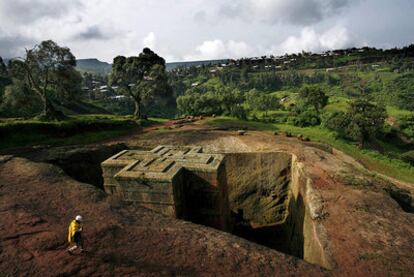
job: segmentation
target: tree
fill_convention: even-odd
[[[323,114],[322,115],[322,125],[328,129],[336,131],[339,135],[344,136],[346,136],[345,132],[348,125],[349,125],[350,121],[347,114],[345,112],[341,111],[335,111],[333,112],[327,112]]]
[[[142,115],[142,106],[145,101],[160,93],[165,93],[166,91],[170,91],[165,70],[165,60],[148,48],[144,48],[142,53],[137,56],[126,57],[120,56],[115,57],[112,65],[111,84],[114,85],[118,85],[120,89],[134,100],[135,105],[134,116],[140,119]]]
[[[0,115],[8,117],[30,117],[35,115],[39,113],[42,108],[42,104],[39,97],[22,81],[14,79],[13,85],[6,86],[0,105]]]
[[[315,126],[320,124],[320,118],[318,113],[314,110],[306,110],[296,116],[293,120],[293,124],[296,126],[303,127],[311,126]]]
[[[43,107],[40,117],[44,119],[60,119],[64,117],[63,113],[55,109],[51,100],[51,93],[55,93],[59,89],[67,90],[67,80],[68,76],[76,75],[75,70],[76,60],[69,48],[61,47],[51,40],[47,40],[36,46],[32,49],[26,50],[26,54],[25,58],[14,60],[11,64],[12,77],[22,81],[33,91],[40,97]],[[80,82],[80,80],[72,81],[71,85],[76,85],[72,82]]]
[[[384,106],[378,105],[371,102],[364,98],[355,100],[351,103],[349,108],[347,112],[347,116],[349,119],[349,124],[346,129],[348,136],[354,139],[359,141],[361,147],[364,147],[366,141],[376,136],[379,131],[382,130],[387,114]]]
[[[253,89],[248,92],[246,97],[247,103],[251,109],[258,111],[265,111],[267,117],[267,111],[272,110],[274,110],[280,108],[280,103],[278,98],[270,94],[267,94],[263,92],[258,92],[257,90]]]
[[[204,93],[196,92],[192,90],[187,90],[185,94],[177,98],[177,107],[181,114],[188,115],[205,115],[222,114],[223,112],[222,105],[222,97],[218,93],[213,91],[209,91]]]
[[[242,103],[243,105],[244,100],[244,96],[240,91],[236,89],[226,88],[220,88],[221,95],[220,100],[221,103],[223,108],[224,113],[231,116],[239,117],[243,112]]]
[[[0,77],[4,77],[9,75],[8,74],[7,68],[1,56],[0,57]]]
[[[310,106],[312,107],[319,113],[322,108],[326,106],[328,102],[328,98],[319,86],[304,86],[300,91],[299,96],[302,101],[303,101],[305,106]]]
[[[82,76],[79,71],[75,70],[71,70],[69,71],[63,71],[59,73],[58,72],[60,81],[61,80],[58,86],[56,86],[55,91],[59,99],[64,100],[62,99],[71,100],[75,99],[79,96],[80,96],[79,92],[81,91],[82,87]]]
[[[10,77],[6,66],[3,61],[2,57],[0,57],[0,104],[4,91],[5,87],[11,83]]]

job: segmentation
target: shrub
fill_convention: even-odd
[[[407,135],[412,138],[414,138],[414,114],[406,116],[405,116],[399,119],[399,125],[401,130]]]
[[[315,126],[320,124],[320,118],[317,112],[313,110],[308,110],[301,113],[294,118],[293,123],[295,126],[304,127],[311,126]]]
[[[324,92],[319,86],[314,85],[312,86],[305,86],[300,90],[299,95],[300,98],[303,102],[304,106],[309,107],[313,107],[316,111],[318,114],[321,109],[327,105],[328,101],[328,97]]]
[[[243,106],[239,105],[237,105],[233,107],[231,112],[231,116],[233,116],[239,119],[243,120],[247,120],[247,114],[246,110]]]
[[[329,129],[337,132],[343,135],[346,128],[349,124],[349,120],[347,116],[344,112],[338,111],[334,111],[336,112],[329,112],[322,114],[321,121],[322,126]]]

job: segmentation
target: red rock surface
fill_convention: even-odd
[[[197,276],[313,276],[326,275],[326,271],[295,258],[213,229],[159,215],[145,209],[121,204],[116,200],[108,197],[101,191],[90,185],[80,183],[68,177],[58,168],[49,164],[36,163],[20,158],[13,158],[7,161],[0,162],[0,266],[1,276]],[[87,252],[82,254],[70,255],[65,251],[67,246],[66,239],[67,225],[76,214],[81,214],[84,218],[84,235]]]
[[[406,183],[370,172],[354,159],[335,149],[331,152],[307,145],[296,138],[288,138],[280,135],[276,136],[268,132],[249,131],[243,136],[238,136],[236,131],[218,131],[203,125],[193,125],[184,130],[158,135],[157,134],[131,138],[131,140],[122,141],[133,147],[153,147],[157,144],[192,145],[200,145],[210,152],[254,152],[283,150],[295,154],[304,165],[307,173],[312,179],[314,188],[322,197],[325,215],[320,221],[326,230],[326,235],[330,245],[330,252],[334,265],[330,274],[338,276],[413,276],[414,268],[414,213],[407,212],[383,189],[388,186],[406,190],[411,196],[411,203],[414,192],[414,184]]]
[[[413,276],[414,262],[414,214],[404,211],[383,187],[387,182],[366,170],[355,160],[334,149],[333,152],[307,146],[295,138],[288,138],[263,132],[248,131],[245,136],[237,136],[235,131],[215,131],[198,123],[193,125],[187,125],[177,131],[142,136],[142,132],[106,142],[125,142],[131,147],[151,148],[160,144],[189,145],[200,145],[214,152],[231,151],[244,152],[284,150],[295,154],[304,165],[324,203],[325,216],[320,221],[325,229],[334,266],[330,272],[300,260],[222,232],[205,227],[164,217],[141,208],[120,205],[116,200],[107,197],[100,191],[91,186],[79,183],[65,176],[61,170],[49,165],[37,164],[16,158],[0,165],[0,215],[2,219],[0,227],[0,272],[7,276],[67,276],[72,274],[99,276],[119,275],[142,276],[314,276],[323,275],[346,276]],[[67,226],[72,217],[79,213],[84,216],[86,244],[89,252],[78,256],[71,256],[65,253]],[[414,185],[387,178],[392,185],[407,190],[414,196]]]

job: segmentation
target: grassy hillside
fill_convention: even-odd
[[[108,75],[111,71],[112,64],[104,62],[94,58],[88,59],[77,59],[77,68],[81,73],[86,72],[98,75]],[[176,69],[182,67],[188,68],[189,67],[194,67],[204,65],[209,66],[228,62],[227,58],[222,60],[212,60],[200,61],[178,62],[174,62],[166,63],[166,69],[171,70]]]
[[[233,60],[225,65],[213,65],[205,67],[194,67],[171,71],[171,82],[176,92],[178,112],[183,115],[219,115],[230,117],[213,120],[210,124],[222,125],[227,123],[241,127],[250,125],[261,130],[279,130],[292,135],[303,135],[310,139],[327,143],[347,153],[371,169],[393,177],[408,181],[413,180],[414,162],[414,44],[400,49],[382,50],[373,48],[349,49],[337,50],[319,54],[307,53],[287,55],[280,57],[267,57]],[[320,103],[321,108],[316,108],[303,93],[307,90],[324,94],[312,99],[327,99],[326,103],[322,103],[318,100],[312,100]],[[354,108],[362,104],[364,108]],[[233,118],[243,119],[238,121]]]

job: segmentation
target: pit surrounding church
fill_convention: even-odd
[[[171,146],[161,145],[149,151],[133,150],[125,150],[111,157],[102,163],[105,191],[116,196],[125,201],[132,202],[165,215],[201,224],[225,231],[328,268],[333,266],[329,253],[329,244],[324,227],[318,220],[323,214],[323,205],[319,196],[312,188],[312,182],[304,173],[303,166],[294,155],[286,152],[234,153],[204,153],[202,147]]]

